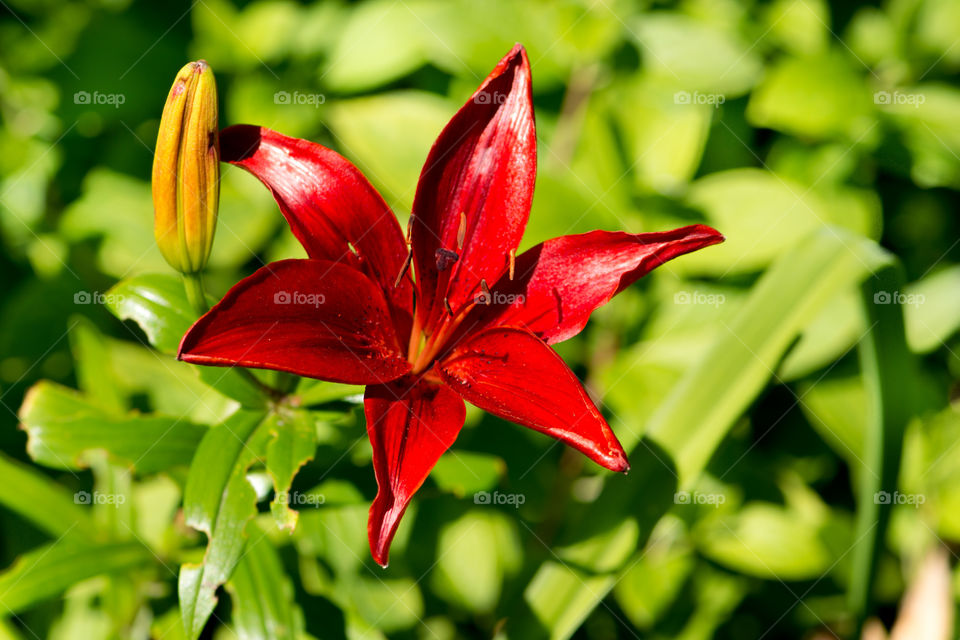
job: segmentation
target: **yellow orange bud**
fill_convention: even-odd
[[[214,75],[208,64],[202,60],[189,63],[180,70],[168,95],[162,116],[155,152],[152,177],[152,189],[155,214],[155,238],[162,255],[172,267],[185,274],[197,273],[203,269],[209,256],[216,226],[219,196],[219,155],[217,95]]]

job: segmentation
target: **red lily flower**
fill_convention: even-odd
[[[255,126],[232,126],[221,132],[221,158],[255,174],[269,189],[310,259],[273,262],[239,283],[183,336],[178,358],[197,364],[267,368],[330,381],[367,385],[364,403],[378,491],[370,510],[368,532],[373,559],[385,567],[391,541],[407,505],[441,455],[450,447],[464,423],[465,400],[499,417],[538,430],[571,445],[608,470],[627,471],[625,451],[575,375],[549,345],[580,333],[592,312],[655,267],[675,257],[724,240],[720,233],[701,224],[659,233],[632,234],[599,231],[549,240],[513,258],[529,215],[536,170],[536,145],[529,62],[519,44],[497,66],[441,133],[426,159],[414,202],[408,241],[386,203],[355,166],[332,150]]]

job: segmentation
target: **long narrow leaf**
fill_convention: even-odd
[[[777,260],[753,288],[740,312],[700,362],[687,372],[652,418],[647,433],[673,456],[679,470],[681,487],[688,487],[696,478],[733,424],[755,399],[771,378],[779,362],[801,331],[838,292],[859,282],[887,259],[886,254],[871,241],[839,229],[828,228],[809,236]]]
[[[915,407],[915,363],[906,340],[903,309],[898,302],[897,292],[902,291],[904,282],[902,270],[898,263],[880,270],[864,282],[862,289],[864,311],[870,325],[860,344],[860,360],[868,399],[867,424],[858,474],[856,543],[853,553],[853,572],[848,597],[851,612],[861,625],[869,611],[876,568],[895,496],[904,434]]]

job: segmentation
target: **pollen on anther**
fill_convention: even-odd
[[[492,302],[492,295],[490,290],[487,284],[485,279],[481,279],[480,284],[482,294],[478,299],[479,302],[485,305],[490,305]]]
[[[398,287],[403,278],[409,270],[412,260],[412,249],[408,248],[408,251],[405,259],[400,271],[397,276],[394,284],[394,288]]]
[[[462,251],[465,239],[467,220],[465,212],[461,212],[460,215],[459,225],[457,238],[457,242],[458,250]]]
[[[455,263],[459,260],[459,256],[456,252],[443,248],[438,248],[435,253],[436,263],[437,270],[441,272],[445,271],[451,267]]]
[[[509,279],[511,282],[514,278],[515,270],[515,263],[516,251],[515,249],[511,249],[508,254],[509,266]]]

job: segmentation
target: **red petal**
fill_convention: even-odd
[[[506,327],[494,327],[471,336],[462,342],[438,366],[442,379],[469,402],[497,416],[550,435],[578,449],[599,464],[614,471],[624,471],[629,468],[624,451],[612,431],[575,376],[555,351],[533,334],[521,329]]]
[[[421,175],[413,207],[412,241],[416,274],[421,297],[417,312],[428,333],[435,322],[435,316],[445,311],[444,296],[455,311],[462,302],[478,292],[481,279],[493,283],[508,266],[508,253],[518,246],[528,219],[536,174],[536,144],[529,64],[524,49],[518,44],[495,68],[468,102],[458,111],[439,136],[428,156]],[[460,257],[455,263],[447,251]]]
[[[446,386],[423,379],[406,378],[389,384],[368,386],[365,395],[365,411],[368,435],[373,449],[373,462],[379,490],[369,512],[368,532],[371,551],[376,562],[385,567],[388,561],[389,547],[403,514],[413,495],[421,486],[439,458],[454,442],[464,422],[465,406],[459,396]]]
[[[247,125],[235,125],[220,132],[221,158],[252,173],[271,190],[290,227],[311,258],[342,262],[365,270],[402,309],[410,310],[410,289],[405,283],[394,296],[393,285],[408,253],[403,233],[395,217],[379,194],[356,167],[336,152],[310,141],[288,137],[266,128]]]
[[[491,305],[477,307],[464,322],[464,326],[514,325],[523,326],[550,344],[568,339],[581,331],[593,311],[606,303],[615,295],[658,266],[676,257],[724,241],[723,235],[706,225],[693,225],[665,232],[637,234],[597,231],[552,239],[525,252],[516,259],[514,280],[505,275],[491,289]]]
[[[198,364],[225,366],[241,366],[279,370],[324,380],[355,384],[379,383],[399,378],[410,369],[400,349],[386,303],[378,286],[361,272],[347,266],[324,260],[284,260],[267,265],[234,286],[214,308],[195,323],[182,339],[178,359]]]

